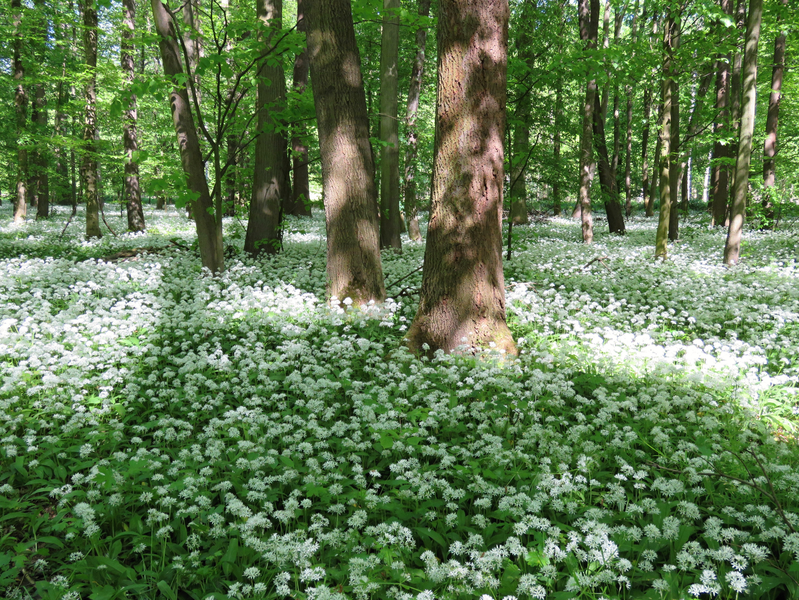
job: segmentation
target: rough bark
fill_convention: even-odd
[[[782,84],[785,59],[786,33],[783,29],[775,38],[771,84],[766,126],[766,138],[764,144],[764,189],[763,206],[766,217],[770,223],[774,221],[774,205],[770,194],[776,184],[776,169],[777,135]],[[782,0],[783,7],[787,7],[787,0]]]
[[[144,231],[145,225],[139,181],[139,166],[134,154],[138,151],[137,132],[137,100],[135,94],[131,93],[128,105],[123,116],[123,145],[126,157],[124,172],[124,199],[127,209],[127,218],[128,230],[132,232]],[[133,37],[135,29],[135,0],[123,0],[123,13],[121,55],[121,64],[124,78],[129,86],[133,84],[135,77]]]
[[[730,214],[730,222],[724,252],[724,264],[730,266],[736,264],[740,257],[740,245],[745,213],[755,120],[756,101],[757,54],[762,18],[763,0],[750,0],[747,21],[744,61],[742,72],[742,83],[743,95],[741,105],[741,120],[733,189],[733,198]]]
[[[263,60],[258,72],[256,108],[258,112],[258,136],[256,142],[253,184],[250,206],[248,226],[243,249],[252,255],[277,253],[281,248],[282,232],[281,223],[284,198],[289,197],[287,187],[290,183],[286,167],[288,140],[283,129],[270,113],[283,108],[286,96],[284,71],[280,62]],[[264,51],[268,50],[278,36],[281,26],[282,0],[256,0],[256,16],[269,31],[263,38]]]
[[[663,103],[660,138],[659,142],[661,147],[659,168],[660,172],[660,212],[656,237],[655,256],[663,259],[667,259],[667,248],[671,207],[671,181],[670,176],[673,151],[671,136],[674,129],[672,125],[673,112],[672,107],[674,87],[673,83],[674,71],[673,60],[675,36],[675,21],[674,14],[670,13],[667,18],[664,29],[663,46],[663,74],[662,91]]]
[[[174,28],[171,18],[161,0],[151,0],[155,27],[159,40],[159,47],[165,75],[173,82],[173,88],[170,93],[170,105],[181,157],[181,163],[187,182],[188,187],[196,199],[188,203],[194,206],[194,214],[202,265],[215,274],[224,270],[224,263],[221,215],[216,218],[206,179],[200,146],[191,111],[185,80],[186,75],[182,65]]]
[[[739,41],[739,45],[733,56],[730,79],[730,103],[731,129],[736,136],[740,129],[742,84],[741,77],[743,58],[743,51]],[[739,36],[745,33],[746,21],[746,7],[745,0],[737,0],[736,13],[736,31],[739,32]],[[730,181],[729,190],[730,196],[727,200],[728,205],[732,204],[734,193],[734,183],[736,171],[733,165],[730,171]],[[730,150],[730,158],[735,158],[735,145]]]
[[[399,150],[398,103],[398,82],[399,18],[400,0],[384,0],[381,45],[380,76],[380,108],[379,131],[381,161],[380,162],[380,203],[381,247],[401,250]]]
[[[411,240],[420,241],[422,238],[417,215],[416,167],[418,140],[416,122],[424,73],[425,52],[427,37],[427,28],[419,27],[416,32],[416,54],[412,70],[407,100],[406,119],[406,147],[404,177],[404,206],[409,236]],[[418,15],[428,18],[430,11],[430,0],[419,0],[418,7]]]
[[[25,86],[25,71],[22,59],[22,50],[23,44],[21,28],[22,16],[22,9],[21,0],[12,0],[11,8],[14,27],[13,49],[15,93],[14,98],[16,118],[17,146],[16,195],[14,201],[14,223],[24,222],[27,214],[28,151],[25,139],[27,129],[28,95]]]
[[[593,220],[591,212],[590,190],[593,178],[594,169],[593,152],[593,120],[594,106],[597,93],[597,82],[594,74],[587,74],[585,99],[582,110],[582,124],[580,150],[580,170],[578,200],[580,210],[582,226],[582,238],[585,243],[593,243]],[[598,32],[599,4],[598,0],[579,0],[578,10],[580,37],[588,51],[596,49]]]
[[[96,81],[98,24],[96,6],[93,0],[84,0],[83,9],[83,19],[84,31],[83,35],[85,64],[88,72],[85,90],[85,99],[82,172],[83,180],[83,191],[86,207],[86,235],[88,239],[101,237],[99,218],[99,191],[97,153],[97,100]]]
[[[286,214],[298,216],[311,216],[308,158],[308,148],[305,144],[304,139],[306,128],[301,122],[293,127],[293,135],[291,140],[293,184],[292,188],[291,201],[285,210]],[[303,47],[301,51],[295,55],[293,70],[293,87],[296,93],[302,95],[307,88],[309,68],[307,48]],[[297,31],[305,33],[306,25],[304,18],[304,0],[297,0]]]
[[[384,300],[385,292],[380,253],[379,230],[373,162],[365,95],[349,0],[314,0],[305,9],[310,70],[318,126],[327,230],[327,270],[329,295],[342,300],[348,297],[357,305]]]
[[[473,349],[493,346],[515,356],[517,350],[506,322],[501,230],[503,182],[503,148],[506,107],[507,46],[509,8],[506,0],[441,0],[438,22],[438,79],[432,207],[427,240],[419,308],[406,337],[412,351],[431,353],[439,349],[449,352],[462,345]]]

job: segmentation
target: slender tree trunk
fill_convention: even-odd
[[[215,215],[206,179],[200,146],[191,111],[186,84],[186,74],[181,63],[179,49],[172,20],[161,0],[151,0],[155,26],[159,39],[159,46],[165,75],[173,82],[173,88],[170,94],[170,104],[183,168],[189,190],[193,193],[196,199],[189,203],[195,206],[194,213],[202,265],[215,274],[224,270],[224,263],[221,215]]]
[[[618,196],[617,183],[613,171],[611,162],[609,158],[603,121],[600,117],[601,109],[599,98],[595,96],[595,108],[593,116],[593,137],[595,149],[598,156],[600,185],[610,233],[624,234],[626,230],[620,202]]]
[[[510,161],[511,165],[511,176],[510,199],[511,203],[509,216],[515,225],[528,223],[527,198],[527,188],[524,174],[530,149],[529,130],[529,104],[525,101],[519,108],[518,120],[513,131],[513,157]]]
[[[713,193],[711,225],[720,226],[724,225],[726,219],[729,196],[728,184],[730,168],[728,164],[730,157],[731,144],[725,144],[723,138],[729,126],[729,100],[731,83],[730,58],[719,55],[716,62],[717,67],[716,76],[716,107],[718,116],[714,126],[714,136],[716,140],[713,149],[713,160],[711,180]],[[721,0],[721,8],[728,16],[732,11],[732,0]]]
[[[384,301],[385,291],[380,253],[379,222],[377,208],[373,158],[369,138],[369,124],[358,50],[349,0],[314,0],[305,9],[310,70],[318,126],[327,230],[327,270],[329,295],[342,300],[349,298],[357,305]]]
[[[399,153],[398,100],[398,80],[399,18],[400,0],[384,0],[381,47],[380,78],[380,152],[381,156],[380,199],[381,246],[401,251],[401,242]]]
[[[664,27],[663,48],[663,104],[660,142],[661,146],[660,159],[660,212],[656,237],[655,257],[667,259],[667,247],[672,199],[671,192],[671,165],[674,150],[671,137],[675,129],[672,125],[674,113],[672,109],[673,95],[675,88],[673,84],[674,72],[673,56],[676,38],[676,21],[673,13],[669,13]]]
[[[463,345],[472,349],[490,346],[514,355],[518,352],[506,322],[501,230],[502,215],[504,131],[505,126],[507,54],[509,7],[505,0],[441,0],[438,24],[438,79],[432,209],[428,231],[419,309],[407,334],[407,343],[413,351],[431,353],[439,349],[449,352]]]
[[[671,125],[669,167],[669,180],[670,206],[668,232],[669,241],[676,241],[679,237],[679,212],[678,208],[680,187],[681,168],[680,155],[680,103],[679,84],[674,73],[671,84],[672,88],[671,107]],[[672,38],[673,48],[676,49],[679,45],[679,20],[675,19],[675,31]]]
[[[632,198],[631,175],[632,136],[632,127],[633,105],[632,90],[631,86],[626,86],[627,99],[626,114],[626,137],[625,160],[625,174],[624,178],[625,186],[625,216],[630,217],[632,213]]]
[[[578,201],[581,213],[582,229],[582,236],[584,243],[593,243],[593,220],[591,212],[590,190],[593,178],[594,167],[593,154],[593,115],[598,83],[593,75],[589,75],[586,90],[582,113],[582,127],[580,153],[580,177]],[[579,0],[578,9],[580,35],[587,51],[596,49],[598,29],[599,9],[598,0]]]
[[[412,70],[407,101],[406,118],[406,135],[407,147],[405,157],[404,186],[404,205],[409,236],[411,240],[418,241],[422,239],[417,215],[416,168],[418,137],[416,122],[423,80],[427,32],[426,27],[419,27],[416,32],[416,46],[417,50]],[[418,15],[428,18],[430,11],[430,0],[419,0],[418,7]]]
[[[698,115],[701,115],[704,109],[704,101],[713,80],[714,70],[710,69],[701,77],[698,89],[694,88],[694,96],[689,116],[688,135],[684,143],[686,147],[680,149],[681,161],[680,171],[681,194],[680,205],[681,209],[686,211],[689,209],[691,185],[691,172],[694,142],[698,129]]]
[[[83,177],[83,190],[86,206],[86,235],[87,239],[102,237],[99,220],[99,204],[100,200],[99,191],[97,154],[97,99],[96,82],[98,26],[96,6],[93,0],[84,0],[83,8],[84,40],[84,53],[88,76],[86,81],[85,96],[82,173]]]
[[[21,0],[12,0],[11,9],[13,14],[14,30],[13,46],[15,94],[14,98],[16,117],[17,147],[16,194],[14,202],[14,223],[21,223],[25,221],[27,212],[28,154],[26,135],[28,125],[27,121],[28,95],[25,86],[25,72],[22,57],[23,35],[21,31],[23,12]]]
[[[65,52],[61,66],[61,76],[57,84],[56,109],[54,128],[55,142],[53,151],[55,160],[55,173],[54,198],[57,205],[64,206],[71,204],[69,190],[70,186],[69,169],[66,149],[63,141],[66,135],[65,126],[68,116],[65,111],[65,106],[67,102],[67,95],[65,82],[67,77],[67,56]],[[63,22],[58,30],[62,32],[60,41],[66,44],[67,39],[66,30],[67,25]]]
[[[127,209],[128,230],[133,232],[144,231],[145,225],[139,181],[139,167],[134,153],[138,151],[137,134],[137,100],[135,95],[131,92],[128,106],[123,117],[124,121],[123,130],[123,145],[127,159],[124,168],[124,198]],[[124,78],[130,87],[134,82],[135,76],[133,52],[133,37],[135,29],[135,0],[123,0],[123,22],[122,27],[121,62]]]
[[[649,195],[650,189],[649,167],[648,160],[648,146],[650,134],[651,90],[648,86],[644,91],[643,102],[643,124],[641,144],[642,164],[642,200],[645,206],[646,213],[648,210],[648,204],[647,200]]]
[[[291,139],[293,180],[291,202],[285,213],[297,216],[311,216],[308,157],[308,149],[304,140],[307,133],[307,127],[302,123],[295,125],[292,129],[294,134]],[[307,48],[303,47],[301,51],[296,54],[293,69],[293,86],[296,93],[303,95],[307,87],[309,68]],[[305,0],[297,0],[297,30],[304,33],[306,29],[306,24],[303,17]]]
[[[775,38],[771,84],[766,126],[766,138],[764,144],[764,189],[763,206],[766,217],[770,224],[774,224],[774,204],[771,195],[776,184],[776,169],[777,137],[779,114],[779,109],[785,59],[786,33],[783,29]],[[783,7],[787,7],[787,0],[782,0]]]
[[[555,216],[561,215],[561,192],[560,188],[561,166],[561,126],[563,119],[563,111],[562,106],[563,98],[562,89],[563,85],[561,79],[558,79],[556,90],[554,113],[553,152],[553,160],[555,172],[552,185],[553,205],[553,211]]]
[[[50,193],[49,189],[48,158],[48,145],[40,141],[33,157],[35,166],[34,179],[37,215],[37,219],[49,217],[49,199]],[[45,93],[45,84],[39,83],[35,85],[34,98],[36,132],[40,140],[47,136],[48,116]]]
[[[756,99],[757,56],[762,16],[763,0],[750,0],[747,21],[745,51],[742,78],[743,97],[741,107],[741,121],[733,190],[733,200],[731,208],[729,229],[724,251],[724,264],[730,266],[739,262],[741,239],[745,213],[755,120]]]
[[[741,99],[742,89],[741,74],[743,58],[743,50],[740,44],[741,35],[745,34],[746,18],[746,7],[745,0],[737,0],[736,15],[736,32],[739,32],[738,48],[734,53],[732,63],[732,69],[730,79],[730,95],[731,129],[736,136],[740,130],[741,108]],[[734,183],[736,174],[736,170],[733,166],[730,171],[730,182],[729,191],[730,195],[726,201],[730,206],[734,199]],[[734,158],[735,146],[729,149],[731,159]]]
[[[273,63],[265,59],[259,68],[257,91],[258,131],[255,153],[254,175],[248,225],[244,248],[251,256],[263,253],[274,254],[279,251],[282,238],[281,224],[283,200],[287,195],[289,181],[286,170],[287,138],[280,125],[269,113],[273,110],[280,110],[285,104],[285,78],[282,66],[279,62]],[[271,30],[263,41],[265,51],[269,49],[281,28],[282,0],[256,0],[257,17]]]

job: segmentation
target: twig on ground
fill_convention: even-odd
[[[118,237],[115,231],[111,227],[107,221],[105,216],[104,214],[104,210],[102,204],[100,204],[100,211],[101,217],[103,222],[114,237]]]
[[[423,264],[417,268],[407,274],[399,279],[391,283],[386,285],[386,289],[395,285],[403,281],[415,273],[423,269]]]
[[[581,270],[585,269],[597,261],[610,271],[613,272],[611,268],[603,261],[610,258],[607,256],[603,256],[601,257],[596,257],[584,265]]]

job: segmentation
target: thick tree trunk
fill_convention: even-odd
[[[86,206],[86,235],[87,239],[102,237],[99,220],[99,191],[97,153],[97,102],[96,81],[98,24],[96,6],[93,0],[84,0],[83,8],[84,40],[84,53],[88,76],[85,91],[85,100],[82,173],[83,177],[83,190]]]
[[[22,9],[21,0],[12,0],[11,8],[13,13],[14,31],[13,51],[14,55],[14,71],[15,93],[14,98],[16,117],[17,147],[16,194],[14,202],[14,223],[21,223],[25,221],[27,212],[28,158],[28,153],[26,137],[27,123],[28,96],[25,86],[25,72],[22,57],[23,36],[21,31],[22,23]]]
[[[560,163],[561,157],[561,126],[563,118],[562,100],[562,80],[558,79],[556,90],[554,113],[553,131],[553,159],[555,174],[552,181],[553,211],[555,216],[561,215],[561,192],[560,187],[561,167]]]
[[[221,215],[215,215],[206,179],[200,146],[191,111],[185,80],[186,75],[183,69],[173,23],[170,16],[161,0],[151,0],[156,31],[159,36],[159,46],[165,75],[173,82],[173,88],[170,94],[170,104],[181,158],[181,162],[189,190],[193,193],[196,199],[190,204],[195,206],[194,213],[202,265],[215,274],[224,270],[224,263]]]
[[[586,87],[585,101],[583,105],[582,116],[582,125],[580,151],[580,170],[578,200],[581,215],[582,227],[582,238],[585,243],[593,243],[593,220],[591,212],[590,190],[594,172],[593,147],[593,132],[594,108],[597,91],[597,83],[594,75],[589,75]],[[599,5],[598,0],[579,0],[578,9],[580,36],[585,45],[585,49],[589,51],[596,49],[598,31]]]
[[[425,54],[427,37],[427,28],[419,27],[416,32],[416,46],[417,50],[412,70],[407,101],[406,120],[406,135],[407,147],[405,156],[404,185],[404,206],[409,236],[411,240],[420,241],[422,238],[417,216],[416,167],[418,140],[416,123],[424,71]],[[419,0],[418,7],[418,15],[428,18],[430,11],[430,0]]]
[[[603,120],[600,118],[601,112],[600,102],[598,96],[595,99],[595,109],[593,115],[593,136],[594,146],[598,156],[600,185],[610,233],[625,234],[624,218],[618,196],[617,184],[608,154],[606,139]]]
[[[766,126],[766,138],[764,144],[764,189],[763,206],[768,223],[774,223],[774,206],[771,194],[776,184],[776,171],[777,135],[779,115],[779,109],[785,59],[786,33],[783,29],[775,38],[771,84]],[[787,8],[787,0],[782,0],[782,5]]]
[[[728,182],[730,169],[728,163],[730,156],[731,145],[723,143],[723,138],[729,126],[729,109],[730,81],[731,75],[729,57],[724,57],[720,55],[717,59],[716,84],[716,107],[718,116],[714,126],[714,135],[717,139],[713,148],[713,162],[711,180],[713,200],[711,212],[712,216],[711,225],[720,226],[725,225],[729,197]],[[721,6],[726,14],[731,14],[732,8],[731,0],[721,0]]]
[[[284,198],[289,197],[287,186],[290,184],[286,167],[288,141],[283,129],[269,113],[273,110],[280,110],[285,104],[285,78],[283,69],[279,61],[270,64],[270,60],[264,60],[259,68],[257,89],[258,135],[256,143],[253,185],[250,206],[248,227],[243,250],[254,256],[262,253],[275,254],[280,250],[282,237],[282,209]],[[256,10],[258,18],[266,26],[270,28],[270,32],[263,41],[265,51],[269,49],[281,28],[282,0],[256,0]]]
[[[290,205],[285,210],[286,214],[298,216],[311,216],[308,158],[308,148],[305,144],[304,139],[307,129],[302,122],[292,127],[294,134],[291,140],[293,181]],[[300,95],[304,94],[308,83],[309,66],[307,48],[303,47],[301,51],[296,54],[293,69],[293,89]],[[309,0],[297,0],[297,31],[306,32],[306,24],[304,18],[304,3]]]
[[[473,349],[491,346],[514,355],[518,352],[506,322],[501,230],[503,182],[503,149],[506,107],[507,44],[509,11],[508,2],[501,0],[441,0],[438,22],[438,79],[432,209],[429,225],[419,309],[407,334],[407,342],[412,351],[430,354],[439,349],[449,353],[461,345]]]
[[[385,300],[385,291],[380,253],[379,230],[373,162],[365,95],[349,0],[314,0],[305,9],[310,70],[318,126],[327,230],[327,269],[329,294],[342,300],[349,297],[356,306]]]
[[[671,166],[674,150],[671,137],[675,129],[672,124],[674,113],[672,109],[673,95],[675,88],[673,84],[674,72],[674,66],[673,57],[676,39],[676,21],[673,13],[669,13],[664,27],[663,48],[663,102],[660,141],[661,148],[659,168],[660,168],[660,212],[656,237],[655,256],[663,259],[667,259],[667,246],[672,205],[671,186]]]
[[[741,74],[743,59],[743,50],[738,41],[738,50],[733,53],[732,68],[730,78],[730,97],[731,129],[736,136],[740,131],[741,108],[741,99],[742,89]],[[746,7],[745,0],[737,0],[736,15],[736,32],[738,32],[738,40],[745,33],[746,21]],[[730,171],[730,187],[729,191],[730,195],[727,200],[728,206],[734,201],[734,190],[736,171],[733,165]],[[735,155],[735,145],[729,149],[731,160]]]
[[[401,0],[384,0],[381,47],[380,80],[380,152],[381,156],[380,169],[380,203],[381,247],[390,248],[401,251],[401,241],[399,155],[398,96],[399,9]]]
[[[724,251],[724,264],[730,266],[738,263],[740,255],[740,245],[745,214],[755,121],[756,97],[757,56],[762,17],[763,0],[750,0],[747,22],[744,63],[742,73],[743,96],[741,106],[741,121],[733,190],[733,200],[731,208],[729,229]]]
[[[123,117],[124,121],[123,130],[123,145],[127,159],[124,168],[124,198],[127,209],[127,216],[128,230],[132,232],[144,231],[145,225],[139,181],[139,167],[134,153],[138,151],[137,134],[137,100],[135,94],[131,93],[128,106]],[[121,63],[124,78],[130,87],[134,82],[135,76],[133,52],[133,37],[135,29],[135,0],[123,0],[123,22],[122,26]]]

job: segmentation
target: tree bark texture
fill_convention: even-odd
[[[289,197],[288,188],[290,182],[286,166],[288,143],[285,131],[270,113],[284,108],[286,96],[284,71],[280,62],[264,59],[258,70],[256,109],[258,113],[258,134],[256,142],[253,184],[248,226],[243,249],[251,255],[257,255],[262,253],[275,254],[280,250],[282,237],[281,221],[284,198]],[[282,0],[256,0],[256,14],[261,23],[268,31],[263,37],[264,51],[269,51],[281,28]]]
[[[25,71],[22,56],[23,39],[21,30],[23,17],[21,0],[12,0],[11,7],[13,15],[14,30],[13,49],[15,93],[14,100],[16,117],[17,147],[16,194],[14,202],[14,223],[24,223],[27,214],[28,154],[27,143],[28,95],[25,86]]]
[[[161,0],[151,0],[156,32],[159,36],[159,46],[165,75],[173,81],[173,88],[170,94],[170,105],[181,157],[181,163],[189,189],[195,198],[189,204],[194,206],[193,214],[196,226],[202,265],[215,274],[224,270],[224,263],[221,214],[216,218],[205,175],[203,160],[191,110],[185,80],[185,72],[182,65],[173,22]]]
[[[293,184],[292,188],[291,201],[285,210],[286,214],[298,216],[311,216],[308,158],[308,148],[305,144],[304,137],[307,128],[301,122],[293,127],[294,134],[291,139]],[[303,47],[301,51],[295,55],[293,70],[293,87],[296,93],[300,95],[304,94],[308,84],[309,65],[307,47]],[[297,31],[306,33],[306,25],[304,17],[304,3],[309,0],[297,0]]]
[[[380,80],[380,161],[380,215],[381,247],[401,250],[401,242],[399,153],[398,100],[398,84],[399,16],[400,0],[384,0],[381,45]]]
[[[717,139],[713,148],[713,162],[711,179],[712,191],[712,225],[721,226],[725,223],[729,198],[728,183],[730,169],[729,165],[731,145],[723,143],[722,139],[729,126],[728,100],[730,89],[730,66],[728,58],[721,58],[717,61],[716,92],[716,106],[718,117],[714,127],[714,134]]]
[[[431,353],[439,349],[449,352],[463,345],[473,349],[493,346],[515,356],[517,350],[506,322],[501,230],[502,213],[504,141],[507,86],[507,55],[509,8],[506,0],[441,0],[438,23],[438,78],[432,206],[425,255],[420,305],[407,335],[408,346],[414,351]]]
[[[598,96],[596,95],[593,116],[593,140],[598,159],[600,185],[610,233],[624,234],[626,230],[621,204],[618,196],[617,183],[608,151],[604,126],[604,121],[600,118],[601,108]]]
[[[342,300],[348,297],[357,305],[384,300],[385,292],[380,253],[379,222],[377,208],[373,161],[365,95],[349,0],[314,0],[305,8],[310,72],[318,125],[327,231],[327,270],[329,295]]]
[[[96,82],[98,21],[96,6],[93,0],[84,0],[83,9],[83,20],[84,30],[83,37],[85,62],[88,74],[85,90],[85,100],[82,173],[84,180],[83,189],[86,206],[86,235],[88,239],[102,237],[99,221],[99,183],[97,157],[97,101]]]
[[[596,78],[590,72],[587,76],[585,99],[582,111],[582,124],[580,150],[580,170],[578,200],[581,216],[583,243],[593,243],[593,220],[591,212],[590,190],[593,179],[594,170],[593,147],[593,117],[595,101],[598,91]],[[599,12],[599,0],[579,0],[578,11],[580,37],[588,51],[595,50],[597,43]]]
[[[407,100],[406,119],[406,147],[404,177],[404,206],[409,236],[411,240],[418,241],[422,239],[417,213],[416,165],[418,145],[418,136],[416,122],[421,93],[421,88],[423,79],[427,36],[427,28],[419,27],[416,32],[416,53],[412,69]],[[428,18],[430,11],[430,0],[419,0],[418,7],[418,15]]]
[[[740,245],[745,214],[755,121],[756,97],[757,56],[762,17],[763,0],[750,0],[747,21],[744,61],[742,72],[742,85],[743,93],[741,105],[741,120],[733,189],[733,198],[730,214],[730,222],[724,252],[724,264],[730,266],[738,263],[740,256]]]
[[[775,38],[771,84],[766,126],[766,138],[764,144],[764,192],[763,205],[768,221],[774,221],[774,206],[770,193],[776,184],[777,135],[779,116],[779,110],[785,61],[786,33],[783,29]],[[783,7],[787,7],[787,0],[782,0]]]
[[[743,50],[740,39],[745,34],[746,20],[746,5],[745,0],[737,0],[735,15],[736,19],[736,30],[739,40],[737,49],[733,55],[730,79],[730,101],[731,129],[736,136],[740,129],[742,84],[741,75],[743,60]],[[730,170],[730,196],[727,200],[728,204],[732,204],[734,193],[734,181],[736,172],[734,163]],[[730,150],[730,159],[735,158],[735,145]]]
[[[128,105],[123,116],[123,142],[126,158],[124,170],[124,200],[127,207],[127,220],[128,230],[132,232],[144,231],[145,227],[139,180],[139,166],[134,153],[138,151],[137,120],[137,98],[131,91]],[[122,25],[121,64],[125,81],[129,86],[133,85],[135,78],[134,52],[133,39],[135,28],[135,0],[123,0],[123,21]]]
[[[660,212],[656,237],[655,256],[666,260],[672,198],[671,193],[671,166],[673,151],[671,135],[674,130],[672,123],[673,114],[672,107],[674,87],[673,83],[674,73],[673,57],[674,51],[676,21],[672,12],[667,17],[664,29],[663,46],[663,70],[662,93],[663,101],[660,140],[660,160],[659,164],[660,176]]]

